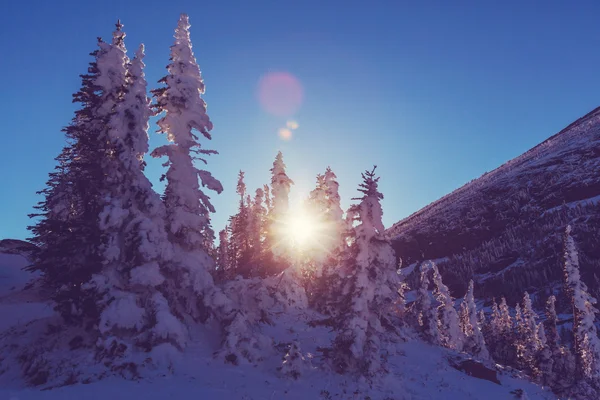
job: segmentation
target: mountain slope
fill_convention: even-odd
[[[398,257],[402,258],[405,266],[427,259],[437,259],[445,279],[457,295],[462,295],[470,278],[475,278],[478,296],[489,297],[505,295],[514,302],[525,290],[551,292],[561,281],[562,233],[567,222],[573,225],[575,238],[580,248],[583,278],[597,295],[599,287],[594,272],[600,265],[600,204],[600,108],[597,108],[548,139],[520,156],[458,189],[394,225],[388,230]]]

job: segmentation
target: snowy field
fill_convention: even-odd
[[[132,381],[113,377],[87,384],[79,384],[42,390],[27,387],[22,380],[0,378],[0,399],[18,400],[59,399],[140,399],[149,400],[170,399],[259,400],[288,399],[292,400],[323,399],[399,400],[404,399],[472,399],[501,400],[517,398],[518,389],[524,390],[529,399],[555,399],[548,391],[504,372],[498,374],[499,384],[469,376],[451,366],[447,359],[459,356],[441,348],[430,346],[416,339],[398,343],[387,349],[390,354],[388,361],[389,373],[375,382],[360,382],[350,377],[333,373],[323,361],[317,347],[329,345],[333,335],[327,328],[310,326],[308,322],[321,317],[313,312],[299,309],[289,309],[285,312],[279,311],[270,314],[272,324],[261,325],[262,333],[272,338],[274,345],[272,351],[259,364],[234,366],[213,358],[214,342],[201,326],[194,334],[194,342],[174,363],[174,371],[155,371],[143,379]],[[4,332],[12,328],[27,329],[28,322],[49,317],[53,314],[51,305],[37,300],[35,290],[25,288],[36,277],[20,269],[28,263],[21,255],[0,254],[0,330]],[[306,358],[306,369],[298,380],[285,377],[278,371],[286,342],[298,341]],[[17,363],[15,369],[21,368]]]

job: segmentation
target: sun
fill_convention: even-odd
[[[278,226],[277,235],[279,238],[279,244],[287,247],[291,255],[302,258],[308,256],[317,257],[328,252],[332,242],[332,235],[331,228],[322,214],[306,206],[301,206],[293,209],[290,209],[286,216],[279,221]]]
[[[301,208],[289,214],[283,226],[285,235],[293,246],[303,248],[315,242],[319,234],[319,230],[320,220],[303,208]]]

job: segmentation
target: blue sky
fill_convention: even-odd
[[[384,195],[384,222],[386,227],[482,174],[525,151],[600,104],[600,25],[597,21],[600,3],[579,1],[576,7],[565,1],[448,2],[362,1],[175,1],[59,1],[13,1],[0,12],[0,96],[3,124],[0,136],[3,149],[0,164],[0,238],[27,238],[28,213],[39,199],[34,193],[42,188],[65,139],[59,130],[70,122],[74,109],[70,96],[81,86],[78,75],[85,72],[98,35],[108,40],[118,17],[124,22],[130,54],[142,41],[146,46],[146,73],[151,89],[165,72],[174,27],[181,12],[190,14],[194,51],[206,81],[208,112],[215,125],[211,146],[221,153],[210,158],[208,169],[225,184],[225,192],[213,198],[217,211],[212,223],[218,231],[236,208],[235,181],[239,169],[246,171],[247,185],[252,190],[270,180],[269,170],[278,149],[282,149],[290,177],[297,182],[291,193],[295,202],[310,191],[316,175],[330,165],[339,177],[344,208],[350,204],[363,170],[377,163]],[[256,98],[259,78],[274,72],[286,72],[298,78],[304,93],[302,105],[293,115],[280,116],[269,114]],[[150,160],[148,175],[160,192],[161,161]],[[282,140],[277,132],[290,119],[300,124],[289,141]],[[150,133],[152,149],[164,141],[152,124]]]

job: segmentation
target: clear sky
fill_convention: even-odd
[[[600,3],[593,1],[311,1],[64,1],[20,1],[5,4],[0,15],[0,103],[2,110],[0,173],[0,238],[27,238],[28,213],[39,199],[34,193],[42,188],[65,139],[60,130],[71,121],[74,108],[70,97],[80,86],[79,74],[85,72],[98,35],[109,41],[117,17],[124,23],[131,56],[140,42],[146,43],[146,73],[151,89],[165,72],[173,31],[181,12],[189,13],[195,54],[204,75],[209,115],[214,123],[212,147],[221,153],[210,158],[208,168],[224,184],[225,192],[213,198],[217,211],[212,222],[218,231],[236,208],[235,181],[238,170],[246,170],[247,186],[252,190],[270,180],[269,170],[278,149],[282,149],[289,175],[296,183],[291,195],[296,201],[310,191],[316,175],[330,165],[339,177],[344,209],[349,205],[360,179],[360,172],[376,163],[380,176],[386,227],[482,174],[525,151],[600,104]],[[300,90],[266,104],[258,99],[259,81],[269,73],[286,73],[298,80]],[[160,192],[161,161],[151,160],[147,173]],[[298,125],[290,140],[283,140],[277,132],[293,119]],[[152,149],[163,142],[152,124],[150,133]],[[301,101],[293,107],[293,96],[302,94]]]

